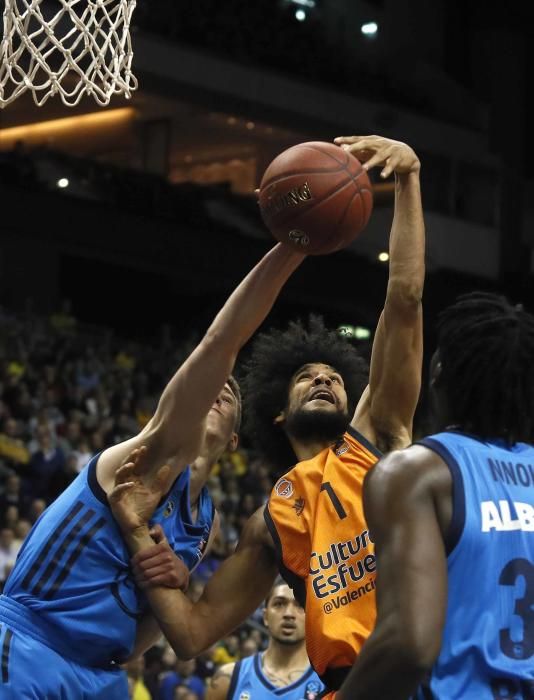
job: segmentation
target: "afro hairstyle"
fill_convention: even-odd
[[[291,379],[299,368],[309,363],[324,363],[334,368],[343,378],[348,401],[348,412],[351,417],[368,382],[369,370],[368,365],[348,339],[343,337],[336,330],[326,329],[322,316],[310,315],[306,326],[301,320],[291,322],[286,330],[275,329],[257,336],[252,348],[250,359],[244,366],[244,398],[245,430],[253,448],[259,457],[278,472],[288,470],[295,462],[295,456],[290,443],[281,425],[274,423],[275,419],[287,406]]]

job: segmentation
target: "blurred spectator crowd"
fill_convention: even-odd
[[[9,573],[25,537],[43,510],[77,475],[92,456],[108,446],[127,439],[140,430],[151,417],[164,384],[192,348],[195,339],[174,343],[169,328],[163,328],[157,342],[146,345],[120,339],[107,329],[84,326],[77,322],[67,301],[60,310],[49,317],[39,317],[31,313],[14,314],[0,308],[0,590]],[[203,700],[206,680],[218,666],[256,652],[265,645],[266,638],[261,622],[261,611],[257,611],[245,626],[194,661],[178,662],[170,646],[161,643],[128,667],[132,696],[137,700]],[[269,470],[248,457],[242,447],[237,452],[225,455],[215,467],[208,484],[213,500],[221,515],[221,530],[210,554],[195,571],[188,593],[193,598],[200,596],[206,580],[233,550],[244,522],[268,497],[273,482]]]

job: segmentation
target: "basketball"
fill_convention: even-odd
[[[373,204],[371,185],[366,171],[355,157],[335,144],[324,142],[306,142],[287,149],[274,159],[265,172],[260,185],[259,200],[260,211],[265,224],[277,240],[308,254],[317,255],[332,253],[345,247],[363,231],[369,220]]]

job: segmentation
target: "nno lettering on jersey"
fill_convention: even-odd
[[[482,532],[490,532],[491,530],[502,531],[515,531],[519,530],[531,532],[534,532],[534,507],[528,503],[520,502],[512,502],[505,500],[499,500],[498,503],[491,501],[485,501],[481,503]],[[512,507],[515,512],[512,514]]]

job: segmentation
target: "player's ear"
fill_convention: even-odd
[[[437,361],[432,369],[431,379],[430,380],[430,384],[432,388],[439,386],[442,372],[442,365],[441,361]]]
[[[440,381],[442,373],[442,364],[439,349],[437,349],[434,353],[431,358],[430,365],[430,387],[433,388],[439,386]]]
[[[268,608],[264,607],[262,616],[264,625],[268,630],[269,628],[269,626],[266,613],[267,613],[267,609]]]
[[[239,443],[239,437],[237,433],[233,432],[226,449],[230,452],[234,452],[237,448]]]
[[[276,425],[282,425],[284,424],[286,419],[286,415],[285,410],[283,410],[276,416],[273,422]]]

